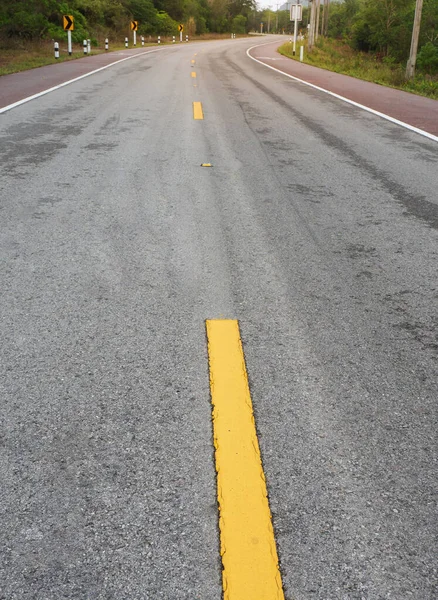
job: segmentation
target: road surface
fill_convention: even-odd
[[[431,600],[437,597],[436,445],[438,261],[438,143],[290,79],[251,60],[245,51],[260,41],[245,39],[183,45],[135,57],[0,114],[1,303],[0,394],[2,398],[0,596],[6,600],[113,599],[221,600],[222,593],[215,469],[205,319],[237,319],[239,323],[286,600],[385,599]],[[193,102],[201,102],[203,119],[194,119]]]

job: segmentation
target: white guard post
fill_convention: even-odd
[[[125,37],[125,47],[128,48],[128,39],[129,38]]]
[[[133,45],[136,46],[136,32],[134,29],[133,34]]]
[[[72,54],[72,40],[71,31],[69,30],[67,31],[68,39],[68,51],[70,57]]]
[[[88,47],[87,40],[83,40],[83,51],[84,55],[87,55],[88,51]]]
[[[293,4],[290,8],[290,20],[294,22],[294,29],[293,52],[294,57],[296,53],[297,32],[298,30],[298,21],[302,21],[302,4]]]
[[[92,53],[91,52],[91,40],[89,39],[87,40],[87,44],[88,54]]]
[[[58,42],[54,42],[54,53],[55,59],[58,59],[59,57],[59,44]]]
[[[105,40],[105,51],[108,51],[109,49],[109,41],[107,37]]]

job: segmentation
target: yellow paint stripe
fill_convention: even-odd
[[[208,344],[211,395],[213,407],[213,423],[218,495],[220,514],[219,521],[223,570],[224,600],[284,600],[282,585],[265,481],[256,431],[242,345],[240,338],[238,322],[234,320],[206,320]]]
[[[191,73],[191,77],[194,78],[196,78],[196,72],[192,71]]]
[[[193,115],[194,119],[199,120],[203,120],[204,118],[202,106],[202,102],[193,102]]]
[[[191,60],[191,64],[195,64],[195,60]]]

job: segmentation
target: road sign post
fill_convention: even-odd
[[[130,28],[132,32],[133,30],[133,45],[136,46],[136,33],[138,29],[138,21],[136,21],[132,20],[130,23]]]
[[[91,54],[91,41],[89,38],[87,41],[88,54]]]
[[[69,30],[67,31],[68,43],[68,53],[70,57],[72,54],[72,43],[71,30]]]
[[[298,21],[302,21],[302,4],[295,4],[290,6],[290,20],[294,22],[294,28],[293,51],[293,57],[296,53],[296,47],[298,27]]]
[[[64,31],[67,31],[68,43],[68,52],[71,57],[72,54],[72,42],[71,31],[74,30],[74,17],[71,15],[63,15],[63,27]]]

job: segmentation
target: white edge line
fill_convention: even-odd
[[[320,87],[301,79],[291,75],[263,62],[252,56],[251,57],[250,51],[261,46],[272,44],[278,42],[268,42],[270,43],[255,45],[248,49],[246,53],[248,57],[262,65],[292,79],[312,88],[325,93],[363,110],[387,120],[393,123],[423,136],[436,142],[438,142],[438,137],[411,125],[368,107],[358,103],[340,95]]]
[[[111,67],[122,62],[147,54],[173,48],[171,45],[170,47],[151,50],[132,55],[109,64],[70,80],[64,82],[60,84],[42,91],[38,93],[1,108],[0,109],[0,114],[19,106],[32,100],[52,92],[87,77]]]

